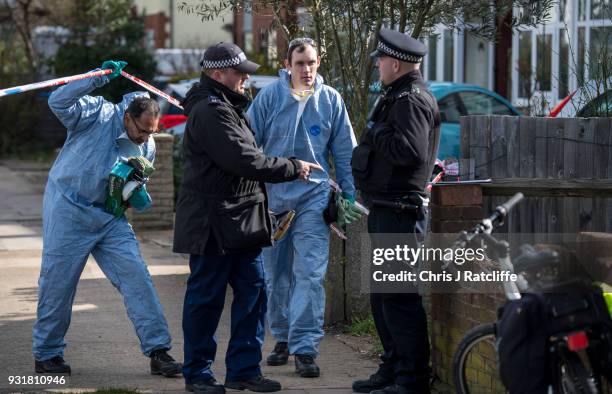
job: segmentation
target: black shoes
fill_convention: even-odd
[[[61,374],[71,374],[71,368],[64,360],[61,356],[56,356],[48,360],[42,361],[35,360],[35,372],[38,373]]]
[[[150,363],[151,375],[162,375],[166,377],[171,377],[180,374],[182,371],[182,365],[174,360],[168,353],[166,349],[159,349],[152,352],[150,356],[151,359]]]
[[[313,357],[309,355],[301,355],[295,354],[295,363],[296,371],[301,377],[308,378],[320,377],[320,372],[319,368],[316,364]]]
[[[240,390],[244,390],[246,389],[255,392],[275,392],[281,390],[281,384],[277,381],[265,378],[260,375],[260,376],[243,381],[226,381],[224,386],[231,389]]]
[[[359,393],[369,393],[375,390],[383,389],[388,386],[394,384],[394,378],[386,378],[378,373],[374,373],[376,374],[371,375],[368,379],[355,381],[352,386],[353,391]]]
[[[225,387],[217,382],[214,378],[209,378],[211,379],[196,382],[192,384],[186,384],[185,389],[189,392],[193,392],[197,394],[225,394]]]
[[[267,358],[267,364],[271,366],[278,366],[287,364],[289,356],[289,351],[287,342],[277,342],[273,350]]]

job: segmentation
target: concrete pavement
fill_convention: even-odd
[[[167,379],[148,375],[148,360],[140,352],[136,335],[126,314],[120,295],[104,276],[93,259],[89,260],[80,281],[73,310],[71,327],[67,335],[66,359],[72,365],[73,373],[64,385],[23,385],[9,384],[9,376],[18,376],[27,381],[29,376],[42,376],[34,374],[31,350],[31,332],[36,313],[37,285],[42,250],[41,223],[42,187],[44,183],[44,167],[26,165],[16,162],[0,162],[0,392],[38,392],[49,390],[64,392],[94,391],[101,388],[118,388],[133,389],[143,392],[184,392],[183,379]],[[294,374],[292,359],[289,365],[280,367],[264,367],[264,375],[281,381],[286,393],[351,393],[350,384],[354,379],[367,376],[376,369],[375,362],[347,345],[342,336],[328,334],[321,345],[321,354],[318,359],[322,372],[320,379],[301,379]],[[162,302],[174,341],[173,356],[182,361],[183,340],[181,326],[182,304],[188,269],[186,257],[171,253],[171,231],[138,234],[142,250]],[[224,380],[224,355],[229,334],[229,306],[231,302],[231,290],[229,290],[225,310],[218,331],[219,347],[215,369],[218,381]],[[268,335],[263,353],[268,353],[275,343]]]

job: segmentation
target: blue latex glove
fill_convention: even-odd
[[[337,225],[344,226],[360,219],[362,215],[355,205],[355,197],[345,193],[337,194],[336,198],[336,202],[338,209],[338,214]]]
[[[152,200],[146,189],[144,185],[143,186],[136,188],[131,196],[128,200],[129,204],[138,212],[142,212],[149,209],[152,205]]]
[[[114,70],[114,72],[110,74],[108,74],[109,79],[113,79],[119,76],[122,70],[128,63],[124,61],[120,61],[108,60],[103,62],[101,69],[110,69]]]

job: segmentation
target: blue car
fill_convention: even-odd
[[[461,116],[476,115],[501,115],[520,116],[521,114],[510,102],[501,96],[487,89],[474,85],[455,83],[429,81],[427,85],[438,102],[442,119],[441,136],[438,158],[442,160],[450,157],[459,158],[460,154],[460,126],[459,121]]]

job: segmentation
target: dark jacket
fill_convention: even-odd
[[[396,80],[389,86],[384,89],[384,94],[377,102],[368,119],[367,125],[361,136],[360,145],[353,150],[352,164],[356,187],[363,195],[381,198],[394,198],[414,192],[425,193],[426,185],[432,173],[439,144],[440,128],[440,119],[438,107],[434,97],[427,89],[419,71],[409,72]]]
[[[203,74],[201,80],[187,94],[183,104],[188,119],[183,142],[184,160],[184,175],[177,204],[173,250],[178,253],[203,254],[210,237],[214,237],[217,248],[221,253],[259,248],[270,245],[271,228],[264,182],[275,183],[294,180],[299,176],[300,165],[298,160],[265,156],[258,148],[244,110],[250,101],[243,95],[236,93]]]

